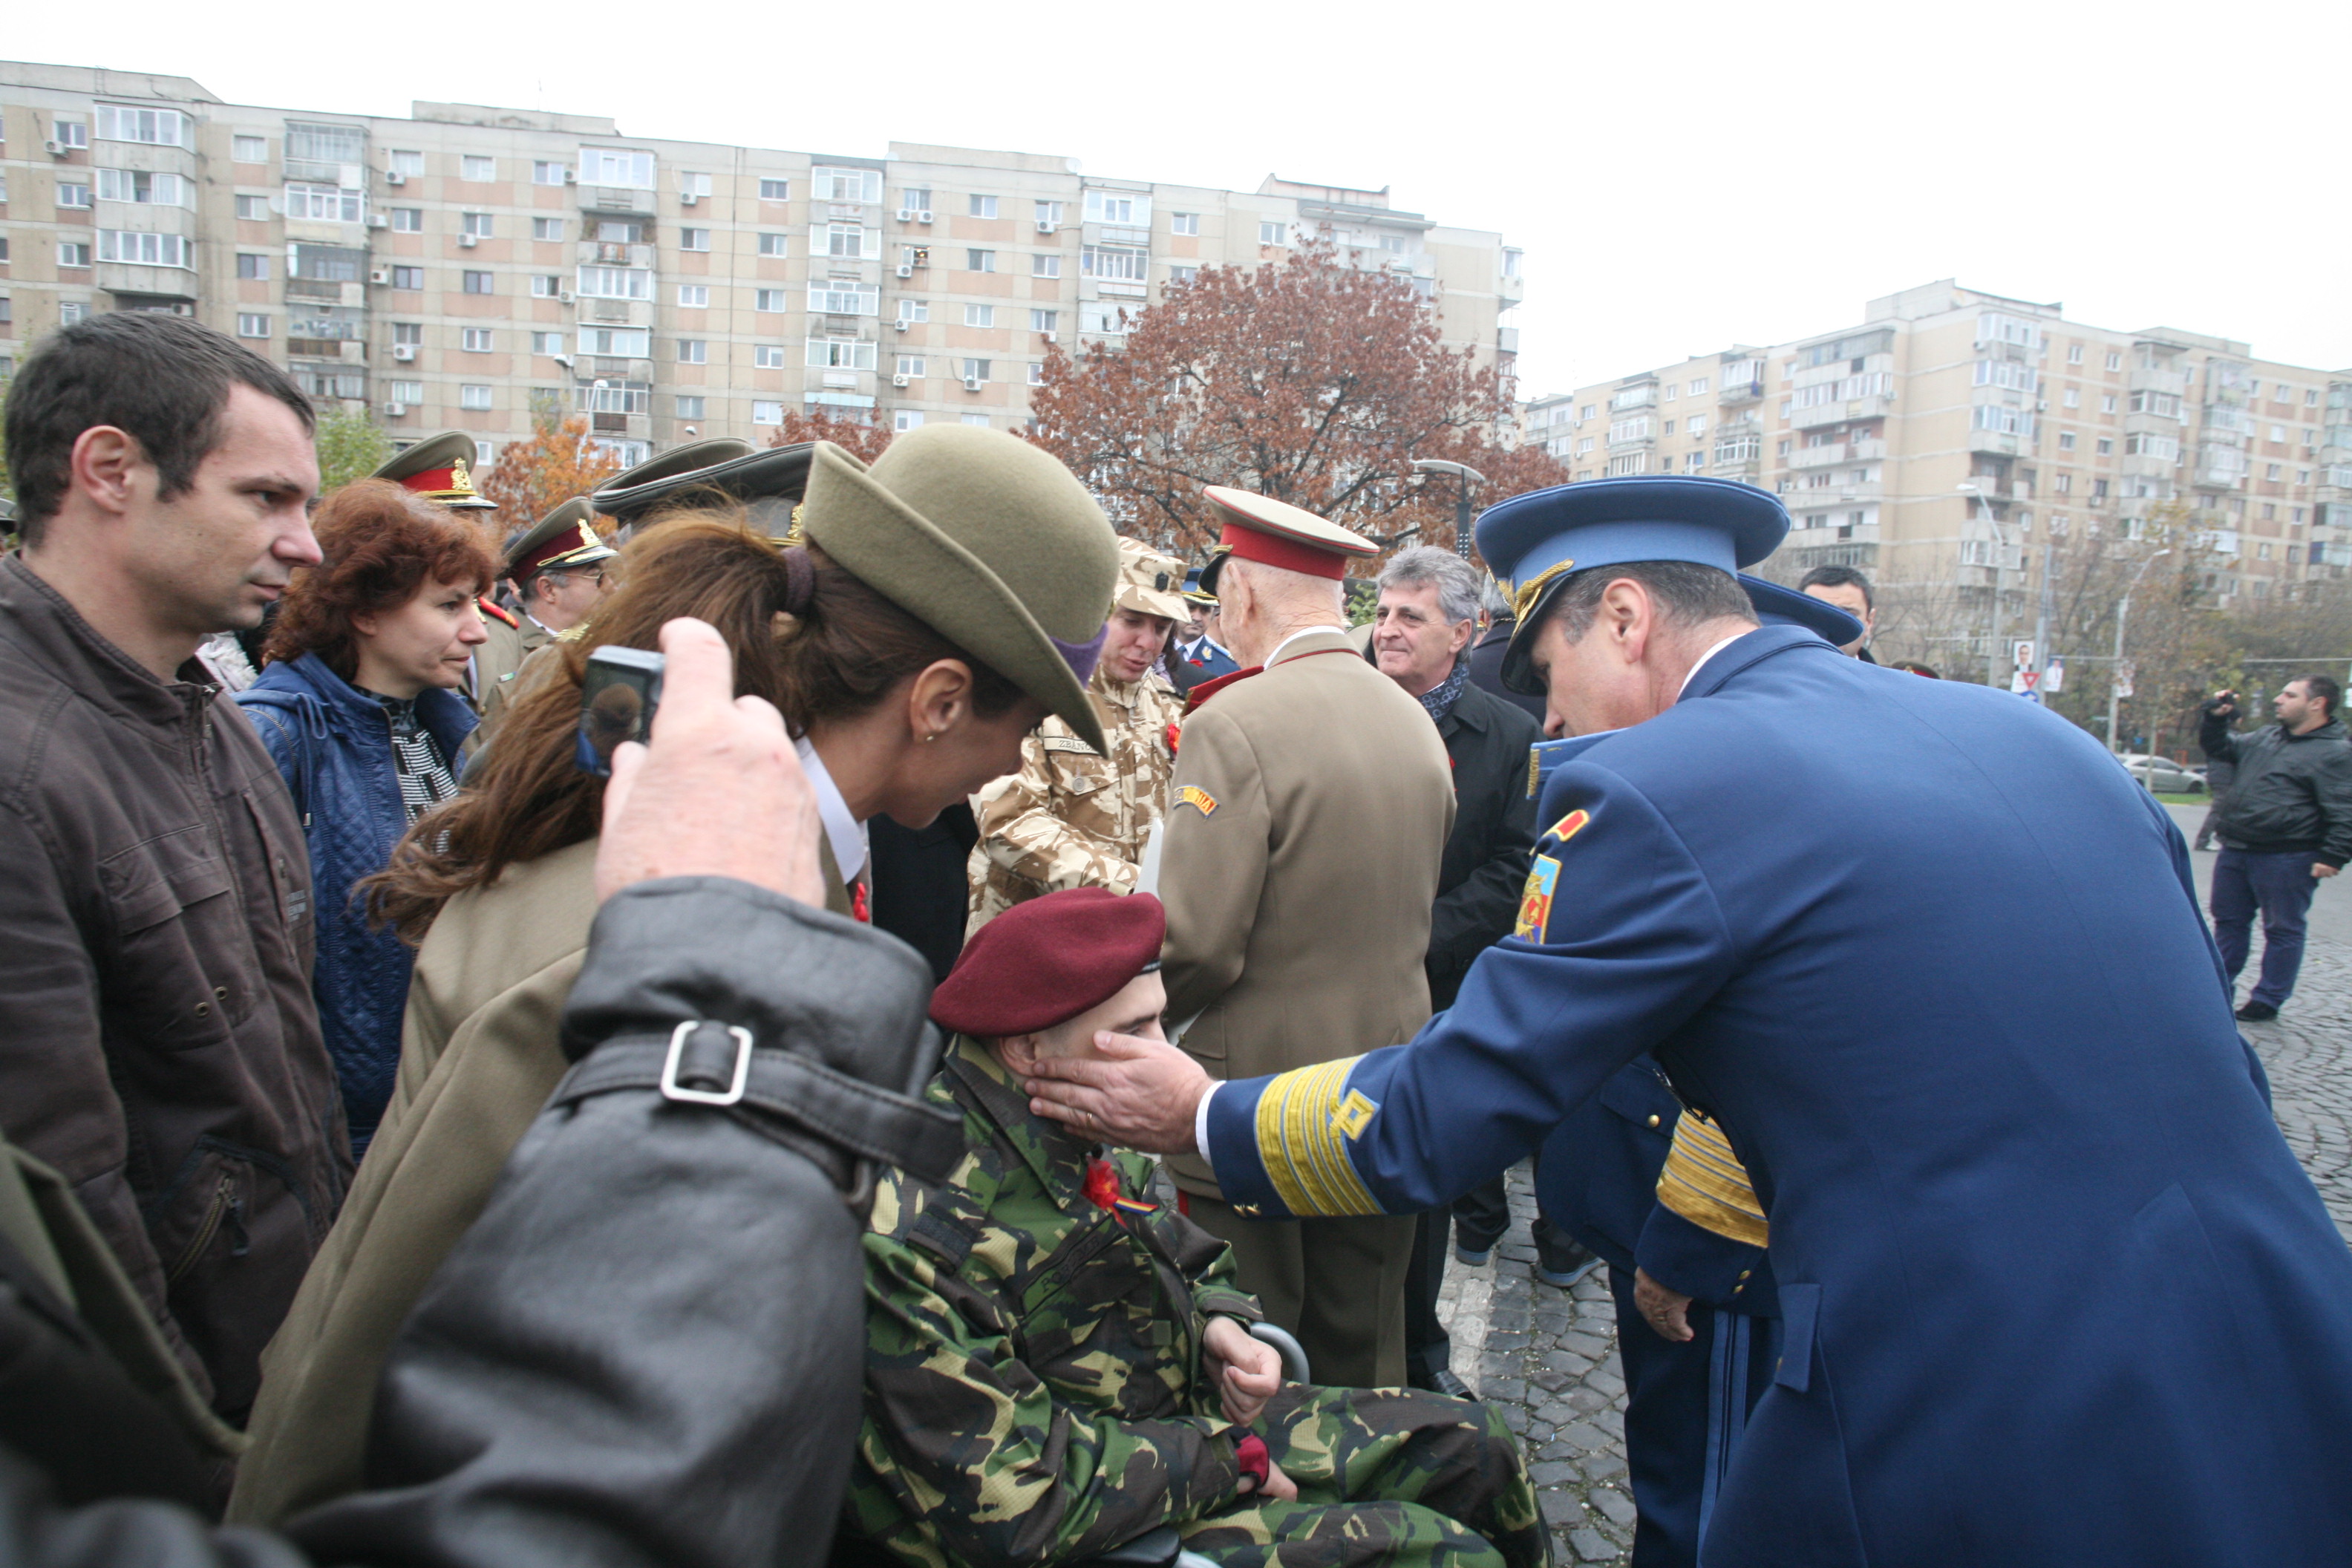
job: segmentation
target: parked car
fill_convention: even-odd
[[[2121,760],[2127,772],[2156,794],[2202,794],[2207,787],[2202,770],[2178,763],[2165,757],[2142,754],[2127,754]]]

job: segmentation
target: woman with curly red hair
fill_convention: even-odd
[[[391,931],[374,929],[352,892],[354,883],[384,868],[395,844],[420,816],[456,795],[459,746],[478,721],[457,691],[484,632],[475,601],[495,576],[493,552],[473,524],[386,481],[362,480],[336,490],[313,521],[324,559],[296,580],[270,632],[261,677],[236,697],[271,752],[302,816],[318,904],[314,988],[326,1041],[337,1065],[355,1156],[364,1152],[393,1089],[414,952]]]

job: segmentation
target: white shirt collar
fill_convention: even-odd
[[[821,821],[845,886],[855,880],[864,868],[868,852],[866,826],[855,817],[813,743],[805,735],[794,742],[799,760],[814,790]]]
[[[552,637],[560,637],[561,634],[553,628],[548,626],[527,610],[521,612],[525,618]]]
[[[1677,700],[1685,693],[1692,681],[1709,660],[1729,645],[1759,627],[1750,627],[1744,631],[1733,634],[1721,639],[1708,648],[1692,667],[1678,689]]]
[[[1291,643],[1310,636],[1328,634],[1345,637],[1348,629],[1339,626],[1318,626],[1303,628],[1288,636],[1272,650],[1262,662],[1262,666],[1270,666]]]

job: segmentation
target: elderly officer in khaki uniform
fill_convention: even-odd
[[[971,909],[967,936],[1013,905],[1049,891],[1092,885],[1125,894],[1136,889],[1150,830],[1167,812],[1181,700],[1153,667],[1186,613],[1182,563],[1131,539],[1120,539],[1121,575],[1100,658],[1087,690],[1108,742],[1108,754],[1096,751],[1058,718],[1049,719],[1024,745],[1022,767],[973,797],[981,837],[970,856]]]
[[[1213,1077],[1233,1079],[1353,1058],[1368,1040],[1409,1041],[1431,1014],[1424,961],[1443,849],[1455,809],[1446,750],[1421,705],[1359,656],[1346,635],[1340,584],[1349,562],[1376,553],[1369,541],[1279,501],[1215,486],[1205,492],[1222,520],[1227,553],[1213,561],[1202,585],[1220,596],[1225,638],[1244,668],[1194,690],[1175,775],[1160,889],[1170,920],[1164,963],[1170,1026],[1185,1026],[1181,1043]],[[1234,1245],[1242,1285],[1306,1346],[1318,1382],[1361,1386],[1401,1384],[1405,1379],[1402,1294],[1415,1229],[1412,1216],[1256,1222],[1225,1205],[1207,1165],[1190,1155],[1169,1162],[1193,1220]]]
[[[593,509],[586,498],[575,498],[558,506],[511,546],[505,555],[500,573],[517,586],[521,610],[517,622],[492,621],[485,627],[488,637],[474,656],[483,722],[467,740],[468,754],[487,742],[492,726],[518,686],[517,677],[529,655],[585,620],[608,587],[606,564],[618,553],[593,531]]]

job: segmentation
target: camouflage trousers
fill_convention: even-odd
[[[1275,1464],[1297,1485],[1298,1500],[1236,1507],[1180,1526],[1186,1549],[1228,1568],[1547,1568],[1550,1543],[1517,1441],[1491,1406],[1415,1391],[1292,1387],[1270,1401],[1259,1426]]]

